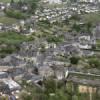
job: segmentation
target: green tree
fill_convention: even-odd
[[[24,2],[28,3],[30,6],[31,7],[30,12],[33,13],[34,13],[37,7],[38,7],[38,2],[41,0],[24,0]]]
[[[26,19],[27,17],[27,15],[17,10],[9,9],[8,8],[5,12],[5,14],[9,17],[15,18],[18,19]]]
[[[14,3],[14,0],[11,0],[10,4],[11,2],[11,4]]]
[[[70,63],[73,64],[78,64],[79,60],[79,58],[77,57],[71,57],[70,59]]]
[[[100,62],[98,58],[90,58],[88,61],[88,62],[90,66],[91,67],[96,68],[100,68]]]
[[[75,14],[71,16],[70,19],[70,20],[79,21],[80,20],[80,16],[77,14]]]
[[[76,30],[74,31],[79,32],[81,31],[81,28],[79,24],[78,26],[75,22],[72,27],[72,30]]]
[[[48,96],[50,93],[55,93],[56,91],[57,86],[56,88],[56,82],[54,80],[50,79],[46,80],[44,83],[45,88],[45,92]]]
[[[85,24],[87,25],[86,26],[87,32],[91,32],[92,24],[93,23],[89,22]]]

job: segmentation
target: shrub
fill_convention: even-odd
[[[78,64],[79,60],[79,58],[77,57],[71,57],[70,59],[70,63],[73,64]]]
[[[25,16],[27,15],[17,10],[13,10],[9,9],[5,11],[5,14],[9,17],[15,18],[18,19],[26,19],[27,16]]]

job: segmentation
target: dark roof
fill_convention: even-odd
[[[71,81],[75,83],[80,84],[92,86],[100,86],[100,79],[93,79],[95,80],[89,79],[81,79],[73,76],[73,78],[72,76],[69,80],[68,78],[68,81]]]
[[[31,80],[33,82],[39,81],[43,79],[41,76],[33,74],[24,74],[23,79],[27,80]]]
[[[24,63],[23,61],[19,59],[12,55],[8,56],[1,60],[0,63],[1,66],[17,66]]]
[[[10,92],[9,86],[3,82],[0,82],[0,92],[2,92],[6,94],[9,94]]]

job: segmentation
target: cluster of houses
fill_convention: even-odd
[[[7,73],[9,72],[0,72],[0,99],[2,99],[1,96],[4,97],[11,98],[13,95],[13,98],[17,98],[17,96],[19,92],[21,89],[21,87],[17,82],[10,78],[9,74]],[[15,99],[14,99],[12,100],[17,100]]]
[[[23,12],[25,12],[29,10],[30,8],[30,6],[26,3],[20,1],[18,2],[10,2],[8,3],[0,2],[0,10],[2,11],[6,9],[14,9],[19,10]]]
[[[52,23],[58,21],[58,22],[61,21],[66,20],[66,18],[69,18],[75,13],[79,14],[84,13],[98,12],[100,9],[98,8],[100,7],[94,4],[72,4],[68,7],[64,6],[66,7],[62,7],[50,8],[52,9],[45,7],[47,8],[44,8],[41,12],[41,8],[40,10],[38,9],[35,13],[35,17],[36,21],[40,21],[45,20],[51,21],[49,22]]]
[[[36,31],[34,27],[34,22],[30,19],[26,19],[28,20],[21,20],[16,23],[12,24],[11,25],[7,24],[0,23],[0,32],[6,32],[13,31],[18,33],[27,34],[31,34],[35,32]]]
[[[66,9],[68,8],[56,8],[54,9],[45,9],[41,12],[42,11],[37,10],[35,14],[36,21],[40,21],[45,20],[51,21],[49,22],[52,23],[58,21],[66,20],[67,16],[68,18],[71,17],[71,12]]]
[[[37,9],[34,16],[32,16],[29,18],[25,20],[20,21],[17,23],[10,25],[5,25],[2,23],[0,23],[0,31],[7,31],[12,30],[18,32],[24,33],[27,34],[32,33],[36,31],[34,28],[34,24],[35,22],[48,20],[50,23],[62,21],[66,20],[66,19],[71,17],[74,13],[81,14],[82,12],[89,13],[94,12],[98,12],[100,9],[98,8],[100,7],[95,4],[80,4],[74,3],[74,4],[72,3],[71,5],[66,7],[67,6],[52,8],[48,8],[46,7],[45,9],[45,6],[41,12],[41,9]],[[29,5],[28,5],[24,3],[18,4],[20,3],[10,3],[4,4],[6,3],[0,3],[0,8],[1,10],[8,9],[12,8],[15,9],[22,11],[22,9],[28,11]]]
[[[80,2],[85,3],[99,3],[100,1],[100,0],[71,0],[73,1],[69,0],[42,0],[42,2],[52,4],[58,4],[71,2],[79,2],[82,3]]]
[[[16,53],[9,55],[6,57],[2,59],[0,59],[0,95],[4,94],[8,94],[14,93],[15,95],[21,90],[21,86],[15,81],[24,80],[25,80],[34,84],[37,86],[39,86],[43,80],[44,77],[55,76],[59,80],[63,79],[65,77],[65,73],[67,78],[68,74],[67,70],[65,67],[71,65],[65,60],[67,57],[78,56],[91,56],[95,53],[89,50],[93,48],[92,47],[96,45],[96,39],[100,37],[93,35],[88,34],[90,33],[81,33],[77,36],[75,36],[73,37],[70,32],[68,33],[60,33],[64,35],[65,42],[57,44],[55,43],[49,43],[45,38],[29,42],[25,42],[20,45],[20,50]],[[80,12],[83,11],[87,13],[99,11],[99,10],[98,6],[93,6],[89,4],[76,5],[74,4],[69,7],[57,8],[54,9],[46,8],[42,11],[38,10],[35,12],[35,16],[25,20],[21,20],[20,22],[10,25],[5,25],[1,23],[0,24],[0,32],[4,32],[13,31],[20,33],[30,34],[36,31],[34,27],[34,21],[36,21],[49,20],[51,24],[52,23],[60,20],[66,20],[66,18],[70,18],[74,12],[78,12],[76,13],[81,14]],[[0,4],[0,9],[3,10],[4,10],[6,6],[10,6],[9,4],[5,5],[1,3]],[[100,25],[98,25],[95,30],[95,32],[100,32]],[[28,9],[26,5],[24,5],[23,4],[22,9],[26,10]],[[60,0],[57,1],[53,0],[49,1],[51,2],[55,1],[56,2],[60,2]],[[13,3],[12,6],[12,7],[16,7]],[[69,37],[71,37],[71,39],[69,42]],[[72,69],[70,68],[70,70],[74,70]]]

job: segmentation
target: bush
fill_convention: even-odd
[[[95,58],[92,58],[88,60],[88,62],[90,66],[91,67],[96,68],[100,68],[100,63],[99,59]]]
[[[78,26],[75,22],[72,27],[72,29],[76,31],[76,32],[80,32],[81,30],[81,28],[79,24]]]
[[[24,42],[25,41],[29,41],[29,40],[26,36],[18,34],[19,33],[11,32],[2,32],[4,33],[0,33],[0,43],[1,45],[4,44],[7,46],[5,47],[1,47],[0,50],[0,57],[2,57],[2,58],[6,56],[7,54],[11,54],[11,53],[15,52],[21,48],[19,47],[20,43]]]
[[[5,14],[9,17],[15,18],[18,19],[26,19],[27,16],[23,13],[17,10],[11,10],[9,9],[5,11]]]
[[[70,63],[73,64],[78,64],[79,60],[79,58],[77,57],[71,57],[70,59]]]
[[[76,14],[75,14],[71,16],[70,20],[74,20],[79,21],[80,20],[80,16]]]
[[[64,36],[62,35],[58,36],[49,36],[47,39],[48,42],[53,43],[57,43],[55,44],[60,43],[64,41]]]

